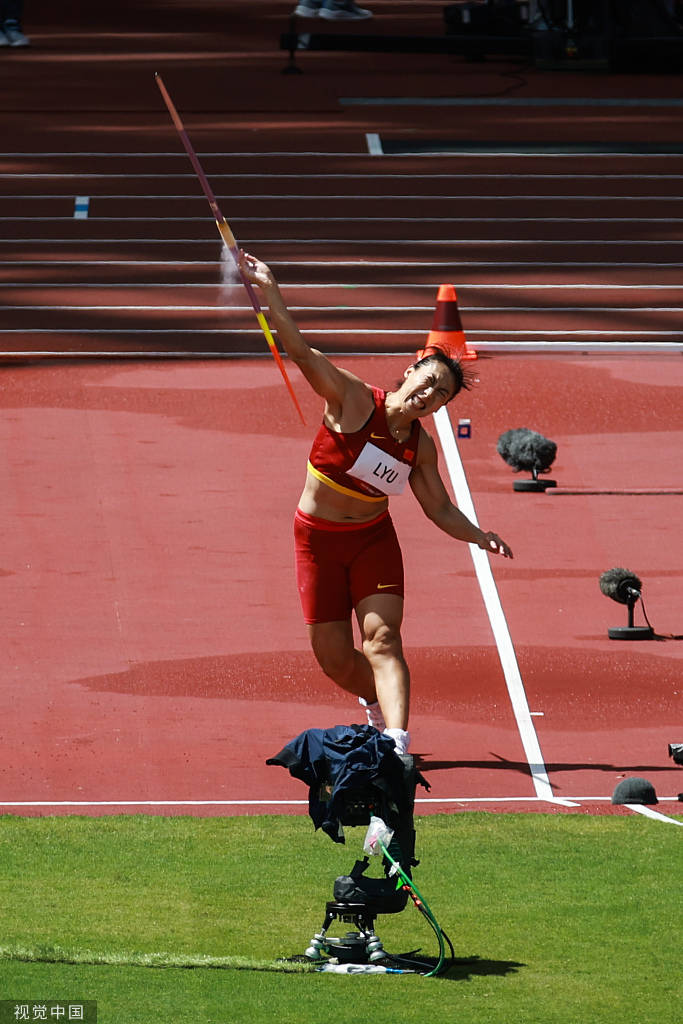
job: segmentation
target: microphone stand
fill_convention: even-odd
[[[628,611],[628,625],[625,627],[614,627],[608,628],[608,636],[611,639],[626,640],[651,640],[654,636],[654,630],[649,626],[634,626],[634,610],[636,602],[640,599],[640,594],[634,592],[632,596],[630,595],[627,603]]]

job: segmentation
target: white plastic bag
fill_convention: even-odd
[[[373,815],[370,820],[363,847],[365,853],[369,855],[379,855],[382,853],[380,842],[386,847],[388,847],[394,834],[388,827],[382,819]]]

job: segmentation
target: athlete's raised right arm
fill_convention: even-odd
[[[304,339],[285,303],[274,275],[265,263],[242,251],[240,255],[240,268],[247,280],[258,287],[269,309],[270,326],[276,329],[278,338],[290,358],[295,362],[315,391],[324,398],[331,410],[340,410],[347,396],[349,386],[356,386],[361,382],[351,374],[335,366],[324,354],[308,345]]]

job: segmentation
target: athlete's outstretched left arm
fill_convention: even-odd
[[[422,430],[417,462],[410,476],[410,485],[426,516],[448,535],[456,539],[475,544],[480,548],[490,553],[497,553],[509,558],[514,557],[510,548],[496,533],[483,531],[469,520],[451,501],[439,472],[438,467],[436,448],[434,440]]]

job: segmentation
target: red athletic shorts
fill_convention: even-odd
[[[404,596],[404,579],[402,555],[393,524],[387,510],[369,524],[341,524],[311,516],[297,509],[294,524],[297,581],[305,622],[309,624],[346,620],[361,600],[377,592]]]

